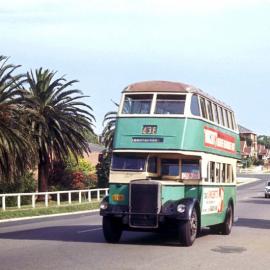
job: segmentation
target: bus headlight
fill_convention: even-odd
[[[177,212],[182,213],[184,213],[186,209],[186,206],[183,204],[179,204],[177,207]]]
[[[108,202],[105,200],[103,200],[100,204],[100,209],[105,210],[108,208]]]

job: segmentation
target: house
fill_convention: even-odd
[[[250,157],[251,157],[251,147],[249,147],[247,146],[247,142],[245,140],[241,140],[240,143],[241,149],[240,147],[241,151],[241,155],[242,159],[246,159]]]
[[[266,145],[258,144],[258,151],[257,149],[258,154],[258,158],[259,160],[263,160],[264,162],[268,160],[270,157],[270,149],[268,149],[264,146]]]
[[[90,143],[89,144],[91,152],[92,153],[86,154],[84,154],[84,159],[91,163],[91,165],[96,166],[98,162],[99,158],[99,156],[103,151],[105,148],[104,146],[96,144]]]
[[[240,138],[241,146],[241,154],[242,158],[246,158],[251,157],[257,158],[258,156],[258,155],[257,134],[254,132],[240,125],[238,125]]]

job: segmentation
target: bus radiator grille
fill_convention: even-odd
[[[141,180],[142,181],[135,181],[131,183],[130,190],[130,226],[135,227],[157,227],[157,223],[158,221],[157,217],[159,206],[159,186],[157,183],[153,183],[149,181],[145,181]]]

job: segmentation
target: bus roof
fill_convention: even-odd
[[[128,85],[125,89],[124,87],[123,93],[138,92],[167,92],[188,93],[195,93],[205,97],[219,104],[224,107],[229,108],[227,109],[232,110],[230,106],[227,105],[223,102],[217,99],[202,91],[202,90],[191,85],[186,84],[178,82],[162,81],[144,81]]]

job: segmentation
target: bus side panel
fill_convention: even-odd
[[[128,205],[129,199],[129,185],[127,184],[109,184],[109,204],[114,205]]]
[[[162,204],[163,206],[166,202],[171,201],[179,200],[185,197],[185,195],[184,186],[169,186],[163,185],[162,188],[162,197],[161,195],[162,200]]]
[[[225,218],[226,212],[228,206],[229,200],[232,200],[234,209],[235,209],[236,195],[236,187],[232,185],[233,186],[204,186],[202,190],[201,203],[201,209],[202,213],[201,222],[202,226],[209,226],[221,223],[223,223]]]
[[[200,202],[202,188],[200,187],[202,186],[196,185],[186,185],[185,188],[185,197],[188,198],[195,198],[199,200]]]
[[[117,122],[114,140],[114,149],[130,149],[177,150],[196,151],[200,151],[235,158],[240,158],[240,142],[238,134],[229,130],[225,129],[204,121],[196,119],[172,118],[139,118],[135,117],[133,118],[119,118]],[[231,139],[228,140],[234,140],[235,144],[235,151],[227,151],[214,146],[205,146],[205,129],[211,129],[222,134],[222,135]],[[156,126],[156,134],[143,134],[143,126]],[[194,139],[194,134],[196,134],[196,139]]]
[[[183,140],[183,146],[184,150],[194,151],[198,151],[198,150],[215,154],[236,158],[240,158],[240,143],[239,136],[233,132],[228,130],[209,123],[205,122],[201,120],[193,119],[188,119],[187,123],[185,136]],[[213,146],[209,146],[211,147],[205,145],[205,129],[209,128],[218,132],[222,132],[223,136],[227,136],[235,141],[235,151],[231,152],[219,149]],[[191,136],[191,134],[198,134],[197,138],[198,139],[194,140],[194,136]]]

